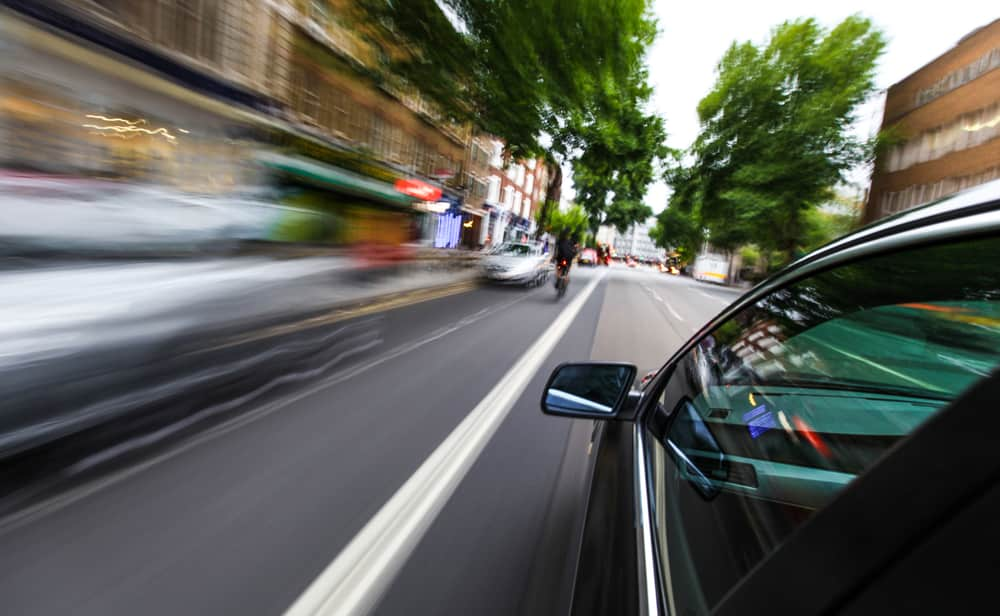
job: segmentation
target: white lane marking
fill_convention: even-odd
[[[537,371],[574,320],[598,283],[604,278],[603,274],[590,282],[482,400],[419,467],[285,613],[285,616],[341,616],[367,614],[376,604],[461,481],[490,440]]]
[[[658,294],[645,284],[640,285],[648,292],[658,301],[665,306],[668,310],[674,317],[680,321],[686,321],[670,304],[658,295]]]
[[[686,321],[670,304],[663,300],[660,300],[663,305],[668,309],[675,318],[681,321]]]
[[[418,340],[398,346],[366,363],[337,372],[314,384],[274,401],[258,407],[196,435],[163,453],[94,480],[20,510],[0,520],[0,533],[5,533],[59,510],[198,446],[213,440],[265,417],[291,404],[363,373],[382,364],[419,348],[486,317],[499,312],[539,292],[537,290],[522,295],[512,300],[478,312],[462,319],[452,325],[441,328]]]
[[[723,303],[731,303],[724,299],[706,292],[698,290],[700,291],[696,292],[703,296],[718,302]]]

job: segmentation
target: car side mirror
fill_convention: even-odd
[[[634,419],[635,399],[629,394],[637,372],[636,366],[624,363],[609,363],[585,362],[561,364],[554,370],[545,387],[541,402],[542,411],[546,414],[569,417],[597,419]]]

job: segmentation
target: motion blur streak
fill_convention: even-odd
[[[815,449],[820,454],[827,458],[831,458],[831,451],[827,445],[818,434],[816,434],[804,420],[797,416],[793,416],[792,420],[796,428]]]
[[[48,481],[78,475],[247,411],[244,407],[374,354],[383,342],[385,311],[475,289],[477,253],[454,248],[479,248],[485,234],[479,209],[464,207],[463,134],[438,142],[445,134],[420,135],[421,160],[391,164],[370,134],[351,134],[347,141],[315,130],[287,107],[287,73],[300,60],[271,49],[272,35],[246,28],[290,26],[292,3],[280,14],[257,2],[181,3],[56,1],[43,3],[3,0],[0,4],[0,193],[0,382],[0,515],[19,509]],[[236,72],[221,50],[234,50],[245,61],[259,51],[285,80],[250,80],[250,66]],[[397,185],[424,188],[416,195],[398,190]]]

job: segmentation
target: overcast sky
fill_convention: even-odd
[[[658,0],[654,7],[660,31],[648,58],[650,78],[655,89],[651,107],[665,119],[669,146],[686,149],[698,134],[697,103],[713,86],[715,65],[733,40],[763,42],[773,27],[786,20],[802,17],[814,17],[827,27],[832,27],[851,14],[858,13],[872,19],[887,35],[888,45],[879,66],[877,84],[881,90],[897,82],[953,46],[962,36],[1000,16],[999,6],[988,0],[952,0],[932,3],[892,0],[766,0],[762,2],[719,0],[684,2],[677,0]],[[866,135],[876,130],[881,119],[882,100],[873,100],[859,115],[858,130]],[[663,209],[669,191],[665,184],[650,186],[645,202],[657,212]],[[860,170],[852,179],[867,184],[867,174]]]

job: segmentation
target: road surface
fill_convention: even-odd
[[[538,362],[493,433],[436,515],[411,514],[430,525],[409,537],[415,542],[379,581],[384,585],[373,608],[376,614],[554,614],[566,609],[574,557],[572,538],[582,513],[576,490],[584,481],[592,423],[542,416],[537,405],[546,377],[559,362],[586,359],[631,361],[643,372],[657,368],[684,340],[739,295],[732,291],[651,271],[614,267],[575,271],[567,296],[557,302],[550,287],[528,290],[487,287],[385,311],[384,342],[375,352],[219,425],[74,483],[0,523],[0,587],[5,613],[25,615],[71,613],[75,615],[283,614],[331,564],[369,531],[418,470],[502,379],[517,377],[518,366]],[[536,354],[545,341],[553,343],[550,352]]]

